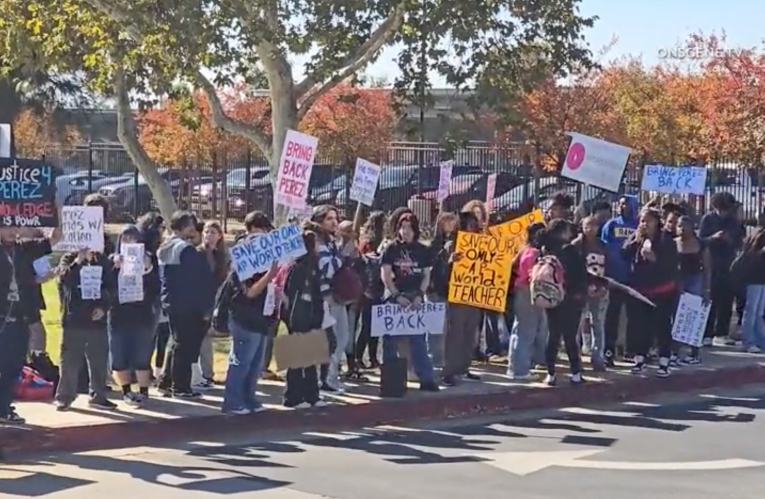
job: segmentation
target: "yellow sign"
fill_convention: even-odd
[[[483,234],[464,232],[458,232],[455,243],[455,252],[462,256],[453,265],[449,281],[449,292],[448,301],[452,303],[468,305],[499,312],[503,312],[506,308],[509,283],[513,258],[512,248],[515,244],[512,240],[487,234]]]
[[[541,209],[538,209],[504,223],[489,227],[488,232],[493,235],[512,239],[516,239],[520,238],[521,241],[525,241],[527,227],[533,223],[539,222],[543,222],[543,214]]]

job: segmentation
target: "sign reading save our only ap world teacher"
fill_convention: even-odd
[[[55,175],[51,166],[37,160],[1,158],[0,163],[0,226],[27,227],[58,227],[58,214],[55,199]]]
[[[660,165],[646,165],[643,172],[643,176],[641,184],[641,190],[646,191],[653,191],[665,194],[690,194],[701,195],[705,194],[707,170],[703,167],[687,166],[675,167]]]
[[[567,133],[572,139],[560,175],[585,184],[601,188],[613,192],[618,192],[621,181],[631,150],[627,147],[577,133]]]
[[[309,182],[318,144],[317,138],[288,129],[282,152],[277,179],[277,190],[275,198],[276,203],[291,208],[301,208],[305,205],[308,192]]]
[[[469,305],[488,310],[503,312],[506,308],[508,289],[513,258],[512,251],[516,243],[507,238],[484,234],[465,232],[457,232],[455,252],[462,257],[453,264],[452,271],[449,279],[448,298],[449,303]]]
[[[230,250],[232,265],[241,281],[247,279],[256,274],[266,272],[274,262],[285,263],[306,254],[307,250],[303,241],[302,230],[297,225],[286,224],[268,233],[253,235],[233,246]]]

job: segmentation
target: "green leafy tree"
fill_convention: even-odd
[[[401,47],[398,61],[402,74],[395,86],[405,94],[424,98],[429,87],[427,71],[437,71],[451,85],[461,89],[508,85],[530,53],[547,64],[563,68],[573,59],[587,58],[588,52],[582,45],[582,30],[594,22],[577,14],[580,0],[487,0],[480,2],[437,0],[191,0],[168,2],[153,0],[0,0],[0,34],[3,70],[20,65],[82,76],[91,91],[117,98],[120,140],[146,179],[164,215],[175,209],[171,194],[137,140],[137,127],[130,109],[131,99],[147,106],[172,93],[179,81],[206,93],[215,126],[247,138],[269,158],[275,176],[287,129],[296,129],[310,107],[339,84],[362,73],[387,45]],[[231,118],[216,89],[238,80],[255,81],[264,76],[271,96],[271,131]],[[290,61],[295,55],[307,58],[304,78],[298,79]]]

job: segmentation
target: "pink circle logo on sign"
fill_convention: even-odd
[[[566,159],[566,164],[571,170],[575,170],[579,168],[584,161],[586,153],[584,145],[580,143],[573,143],[570,147]]]

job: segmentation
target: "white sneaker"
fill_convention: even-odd
[[[508,375],[511,380],[516,381],[522,382],[537,381],[538,377],[534,374],[530,373],[528,373],[524,375],[515,375],[511,373],[511,374]]]
[[[242,409],[237,409],[230,411],[229,410],[229,414],[236,415],[247,415],[251,414],[251,413],[250,409],[246,408],[240,408]]]
[[[758,354],[762,353],[762,350],[758,347],[754,345],[749,347],[748,347],[746,351],[751,354]]]
[[[711,338],[704,338],[703,341],[702,345],[705,347],[712,347],[714,344],[714,340]]]
[[[212,389],[215,386],[213,382],[209,380],[205,379],[204,380],[200,382],[193,385],[192,388],[196,390],[203,391]]]
[[[319,400],[313,404],[313,407],[317,408],[321,408],[326,407],[330,404],[324,400],[321,399]]]
[[[264,406],[258,406],[249,412],[254,413],[259,413],[269,410]]]
[[[302,410],[303,409],[309,409],[313,406],[307,402],[303,402],[299,404],[295,406],[294,405],[294,409]]]

